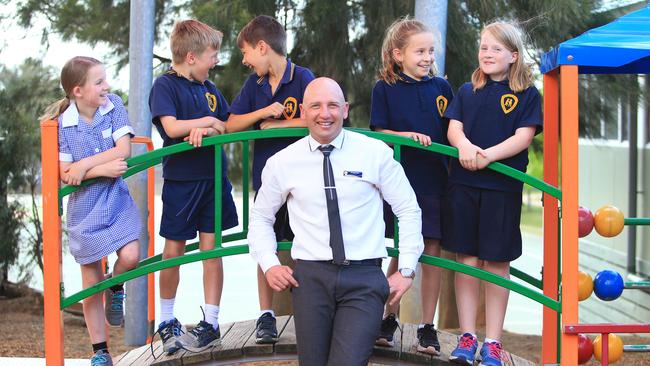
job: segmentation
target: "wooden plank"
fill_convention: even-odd
[[[220,345],[215,346],[212,350],[212,358],[216,360],[231,357],[239,357],[243,355],[243,346],[253,333],[255,326],[255,320],[248,320],[250,321],[239,322],[235,323],[230,329],[228,333],[223,337]]]
[[[402,324],[402,337],[401,342],[402,346],[400,355],[400,359],[406,361],[412,362],[431,363],[435,364],[434,361],[439,360],[436,356],[435,358],[430,355],[423,353],[417,351],[417,325],[411,324]]]
[[[141,354],[139,358],[133,360],[128,366],[148,366],[153,362],[154,358],[151,351],[151,345],[145,352]],[[162,341],[158,341],[153,343],[153,354],[158,357],[163,353]]]
[[[294,316],[289,316],[287,321],[283,329],[280,334],[280,338],[277,343],[273,346],[276,353],[286,353],[297,354],[297,348],[295,331]]]
[[[142,356],[147,352],[150,352],[150,345],[146,345],[135,349],[133,349],[123,354],[118,356],[118,360],[115,364],[115,366],[129,366],[136,360]]]
[[[221,340],[220,342],[205,349],[199,352],[195,352],[187,351],[183,353],[182,357],[182,364],[185,365],[193,364],[207,361],[212,360],[212,353],[215,348],[218,347],[233,326],[233,323],[220,324]]]
[[[438,330],[438,339],[440,343],[441,347],[441,354],[439,358],[447,361],[451,353],[455,348],[458,342],[458,336],[454,334],[444,331]]]
[[[507,355],[510,359],[512,363],[511,364],[511,365],[516,366],[532,366],[536,365],[534,363],[515,355],[508,353],[507,354]]]
[[[401,323],[396,330],[393,338],[395,343],[393,347],[389,347],[379,346],[375,345],[373,349],[373,355],[379,357],[383,357],[393,359],[399,359],[402,348],[402,329],[403,325]]]
[[[255,335],[253,334],[245,343],[243,346],[243,354],[247,356],[252,356],[274,354],[274,344],[257,344]],[[277,334],[282,335],[281,331],[285,328],[286,324],[289,320],[290,316],[281,316],[276,318],[276,326],[279,330]],[[254,334],[255,329],[253,329]]]

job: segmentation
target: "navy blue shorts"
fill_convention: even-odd
[[[197,232],[214,233],[215,212],[214,191],[214,180],[182,181],[165,180],[162,192],[163,211],[160,226],[160,236],[172,240],[190,240],[196,238]],[[228,181],[223,183],[222,200],[222,231],[239,225],[236,209],[231,192],[232,187]]]
[[[497,191],[475,188],[459,184],[449,184],[443,207],[443,236],[441,244],[444,249],[453,252],[478,257],[479,259],[496,262],[507,262],[517,259],[522,253],[522,243],[520,229],[521,208],[522,202],[521,193]]]
[[[441,204],[444,196],[439,195],[418,195],[416,198],[422,212],[422,234],[425,239],[433,239],[438,240],[442,237],[441,230]],[[394,216],[389,204],[384,201],[384,220],[386,224],[385,236],[388,238],[394,238]]]
[[[274,230],[276,237],[276,241],[287,241],[292,242],[294,238],[294,234],[290,226],[287,205],[286,201],[278,211],[275,216]],[[257,190],[254,197],[254,202],[257,197],[258,192]]]

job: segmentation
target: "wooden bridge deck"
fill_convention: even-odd
[[[170,356],[163,354],[162,347],[160,339],[153,343],[153,355],[149,344],[114,357],[115,366],[174,366],[193,365],[197,366],[235,364],[246,362],[269,360],[289,360],[282,365],[297,365],[296,356],[297,351],[293,319],[292,315],[277,317],[277,324],[281,339],[275,344],[260,345],[255,343],[255,339],[253,335],[255,328],[255,320],[246,321],[221,325],[222,342],[201,352],[191,352],[182,350]],[[412,324],[402,324],[395,334],[395,346],[391,348],[381,347],[375,347],[371,363],[382,365],[414,365],[418,364],[439,365],[449,365],[448,357],[456,344],[456,335],[439,330],[442,356],[433,357],[416,351],[417,343],[416,334],[417,326]],[[533,366],[533,363],[511,354],[505,353],[504,366]]]

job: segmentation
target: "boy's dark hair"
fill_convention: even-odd
[[[260,15],[251,20],[251,21],[242,28],[237,37],[237,44],[240,49],[244,47],[244,43],[248,43],[251,47],[255,47],[257,43],[261,40],[268,44],[278,55],[286,56],[286,33],[283,27],[275,18],[265,15]]]

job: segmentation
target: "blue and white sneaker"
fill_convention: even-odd
[[[104,291],[105,301],[105,315],[106,321],[110,326],[117,327],[121,326],[124,320],[124,301],[126,297],[123,288],[122,290],[114,291],[110,288]]]
[[[219,326],[215,329],[212,324],[202,320],[182,338],[183,348],[193,352],[199,352],[219,343],[221,339]]]
[[[176,318],[173,319],[162,322],[159,326],[155,334],[160,334],[162,341],[163,347],[163,351],[169,355],[173,354],[184,347],[181,336],[186,332],[184,328]],[[153,341],[151,344],[153,355]]]
[[[90,358],[91,366],[113,366],[112,358],[108,352],[104,350],[99,350]]]
[[[459,337],[458,345],[452,352],[449,358],[450,361],[457,364],[466,365],[473,365],[475,358],[475,354],[478,348],[478,339],[468,332]]]
[[[502,366],[503,356],[504,356],[503,351],[502,344],[499,342],[491,342],[489,343],[484,343],[479,353],[482,359],[479,366]]]

